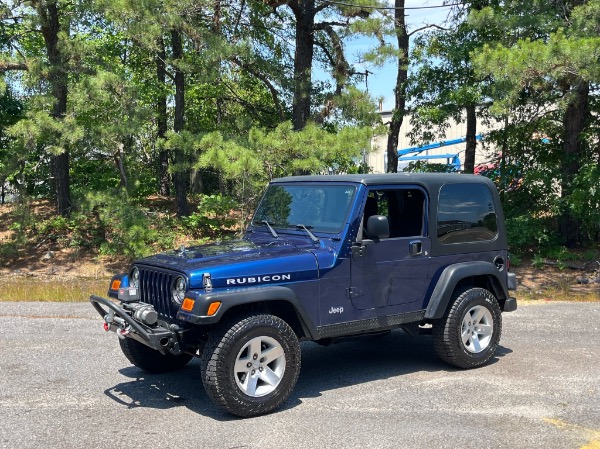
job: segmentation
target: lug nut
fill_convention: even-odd
[[[258,358],[258,354],[254,354],[253,357],[254,361],[255,360]]]
[[[255,374],[255,370],[252,370],[251,373],[253,376]]]
[[[252,363],[250,362],[249,363],[248,361],[247,366],[249,369],[252,365]]]
[[[263,371],[263,367],[259,367],[259,371],[262,372]]]

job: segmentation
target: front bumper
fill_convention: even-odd
[[[106,299],[95,295],[91,295],[90,300],[91,304],[103,319],[105,330],[115,332],[121,338],[132,338],[149,347],[158,351],[163,354],[171,353],[177,355],[182,353],[179,343],[181,330],[179,326],[175,324],[158,323],[151,327],[134,319],[130,313],[122,307]]]

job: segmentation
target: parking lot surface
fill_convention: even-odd
[[[455,370],[437,359],[430,336],[411,337],[401,331],[324,347],[311,343],[302,343],[302,368],[298,385],[283,409],[271,415],[241,420],[217,410],[204,392],[199,373],[199,363],[195,360],[180,372],[163,375],[149,375],[132,366],[120,352],[116,335],[103,333],[101,320],[89,303],[0,303],[0,447],[7,448],[291,448],[577,448],[600,449],[600,303],[523,303],[516,312],[504,315],[502,344],[490,365],[471,371]]]

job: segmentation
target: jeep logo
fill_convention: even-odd
[[[239,285],[259,283],[268,282],[276,282],[280,281],[291,280],[291,274],[278,274],[274,275],[270,275],[250,277],[234,278],[227,279],[226,282],[227,285]]]
[[[340,307],[331,307],[330,311],[329,309],[329,314],[339,314],[343,313],[344,309],[341,305]]]

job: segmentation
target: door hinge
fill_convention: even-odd
[[[422,246],[422,242],[418,240],[414,240],[409,242],[409,253],[414,256],[417,255],[421,255],[423,252]]]

